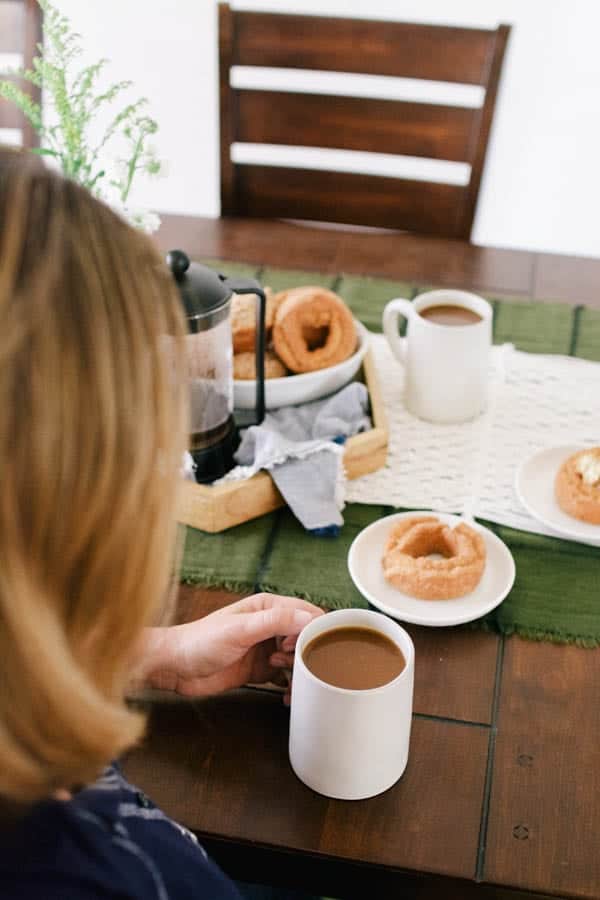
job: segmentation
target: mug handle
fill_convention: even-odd
[[[383,316],[383,331],[394,354],[401,363],[405,363],[405,339],[401,338],[398,333],[398,321],[401,316],[409,320],[414,314],[414,309],[413,305],[409,300],[402,298],[397,298],[388,302],[384,309]]]

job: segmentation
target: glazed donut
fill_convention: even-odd
[[[388,537],[382,561],[384,576],[391,585],[409,596],[427,600],[447,600],[463,596],[475,589],[482,577],[486,561],[486,548],[483,538],[476,530],[462,522],[452,529],[434,517],[423,517],[415,516],[401,520],[392,529]],[[432,559],[431,554],[440,554],[441,559]]]
[[[600,525],[600,446],[580,451],[568,457],[561,465],[555,479],[555,495],[558,503],[562,510],[572,517],[591,524]]]
[[[233,294],[231,302],[231,323],[234,354],[254,351],[256,339],[256,306],[258,299],[256,294],[241,295]],[[270,341],[275,313],[279,301],[269,287],[264,288],[266,299],[265,322],[266,341]]]
[[[292,289],[284,293],[276,312],[273,330],[273,342],[276,353],[290,370],[295,373],[309,372],[333,366],[347,359],[356,349],[357,336],[355,322],[349,309],[336,294],[323,288],[310,286]]]
[[[255,352],[244,352],[234,355],[234,380],[256,380],[256,359]],[[265,354],[265,378],[269,379],[283,377],[287,375],[287,371],[284,365],[272,351],[267,350]]]

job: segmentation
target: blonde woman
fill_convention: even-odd
[[[320,611],[301,600],[265,595],[253,596],[187,626],[159,627],[173,583],[178,471],[186,434],[186,397],[179,346],[184,328],[172,279],[151,244],[83,190],[20,154],[0,154],[0,833],[0,896],[17,900],[93,900],[110,897],[131,900],[216,900],[240,896],[236,889],[207,857],[194,839],[128,785],[112,761],[143,734],[144,718],[125,704],[134,682],[201,697],[251,681],[272,679],[290,666],[295,636]]]

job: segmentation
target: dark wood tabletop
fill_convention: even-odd
[[[600,865],[596,829],[600,820],[600,652],[462,629],[428,629],[409,626],[416,648],[415,711],[408,768],[399,783],[379,797],[357,802],[331,801],[312,792],[292,774],[287,755],[288,712],[275,693],[250,688],[199,702],[157,702],[152,708],[147,739],[125,760],[126,773],[171,815],[193,829],[226,871],[240,879],[301,888],[338,898],[494,898],[537,896],[600,898]],[[338,231],[288,223],[166,217],[158,238],[163,249],[181,246],[191,255],[322,271],[379,275],[390,278],[600,307],[600,260],[477,247],[466,243],[390,232]],[[177,620],[191,620],[236,598],[227,592],[182,587]]]

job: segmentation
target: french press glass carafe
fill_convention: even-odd
[[[191,409],[191,429],[189,449],[194,461],[196,482],[209,483],[222,476],[234,466],[234,454],[239,442],[239,428],[262,423],[265,412],[264,385],[265,320],[266,294],[254,279],[229,278],[203,265],[191,262],[182,250],[171,250],[167,255],[167,263],[175,278],[186,314],[188,326],[186,347]],[[233,294],[257,294],[256,357],[256,399],[254,416],[242,421],[240,412],[234,419],[233,398],[233,357],[230,315],[232,298]]]

